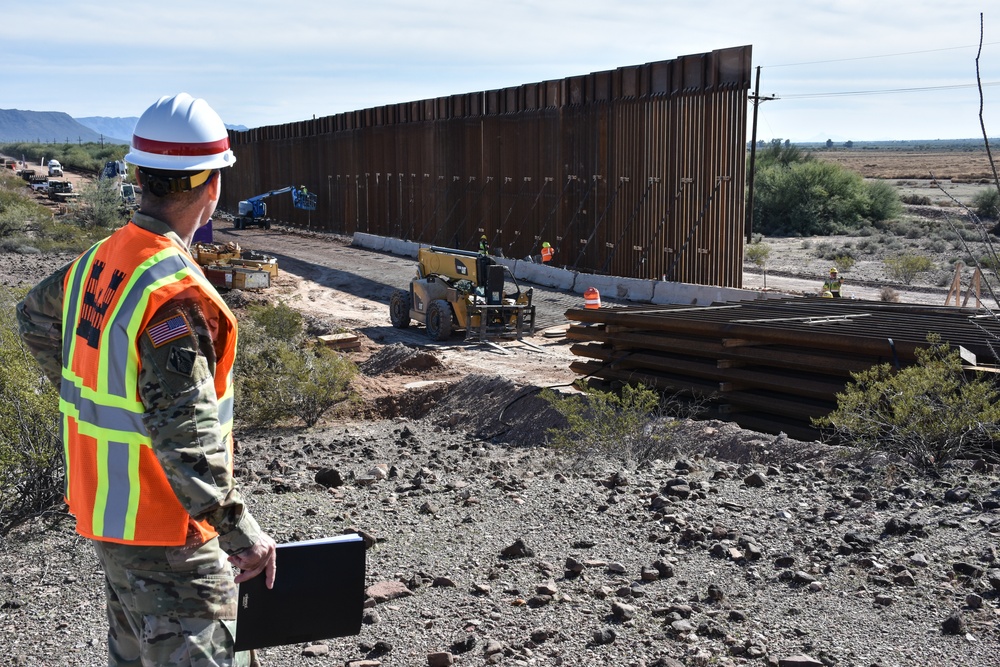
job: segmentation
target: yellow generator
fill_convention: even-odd
[[[430,338],[441,341],[447,340],[455,329],[465,329],[465,340],[487,341],[501,339],[517,339],[534,334],[535,307],[531,304],[532,288],[522,290],[508,268],[487,255],[466,251],[432,246],[419,248],[417,274],[407,290],[397,290],[390,299],[390,321],[395,328],[407,328],[413,320],[424,325]],[[505,291],[508,276],[514,290],[509,293]]]

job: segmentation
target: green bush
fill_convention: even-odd
[[[63,485],[62,449],[59,434],[58,394],[55,388],[44,376],[34,359],[21,344],[13,308],[23,294],[8,289],[0,293],[0,536],[6,535],[15,527],[34,517],[60,510]]]
[[[868,183],[859,175],[836,164],[813,160],[758,163],[755,185],[753,228],[768,235],[801,236],[828,235],[850,231],[862,227],[866,222],[884,220],[897,215],[901,209],[897,195],[890,184],[880,181]]]
[[[624,385],[619,393],[588,389],[585,394],[562,395],[546,388],[539,395],[567,420],[567,427],[548,430],[549,445],[584,458],[596,455],[609,457],[631,463],[641,463],[658,458],[666,458],[671,453],[670,432],[676,422],[665,418],[670,410],[669,401],[655,391],[642,386]]]
[[[825,417],[813,421],[815,425],[829,430],[839,441],[869,450],[890,453],[919,466],[939,466],[959,456],[979,456],[996,445],[1000,434],[1000,392],[995,384],[978,375],[971,379],[964,374],[959,353],[940,342],[940,338],[932,335],[928,339],[931,346],[917,351],[917,363],[896,372],[888,363],[852,375],[853,380],[838,397],[836,410]]]
[[[908,194],[901,197],[901,202],[910,205],[931,205],[932,202],[929,196],[925,195]]]
[[[930,270],[933,266],[931,260],[925,256],[908,253],[906,253],[885,259],[884,262],[888,275],[893,279],[902,282],[907,285],[911,284],[917,275]]]
[[[855,265],[856,261],[852,254],[846,254],[839,255],[833,258],[833,262],[838,271],[842,273],[850,271]]]
[[[304,346],[301,339],[301,315],[282,303],[278,306],[254,307],[249,318],[241,323],[237,358],[234,370],[236,398],[236,419],[253,427],[267,426],[297,418],[312,427],[334,405],[351,399],[350,383],[357,372],[356,364],[328,348]]]
[[[29,227],[51,219],[53,214],[45,207],[37,203],[24,185],[24,181],[5,173],[0,178],[0,238],[6,238],[17,235]]]
[[[248,310],[251,318],[262,328],[267,336],[279,340],[290,343],[299,342],[303,333],[303,317],[300,313],[283,302],[273,305],[265,306],[251,305]]]
[[[1000,219],[1000,190],[994,187],[990,187],[977,192],[973,198],[972,203],[972,209],[980,219],[988,219],[993,220]]]
[[[82,228],[89,229],[99,228],[110,231],[119,227],[128,222],[130,214],[120,196],[119,183],[116,179],[103,178],[88,182],[81,187],[78,205],[74,207],[76,214],[75,219]]]
[[[766,243],[760,241],[745,245],[745,259],[755,265],[766,270],[767,261],[772,251],[772,246]]]

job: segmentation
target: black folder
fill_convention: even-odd
[[[349,534],[332,537],[277,545],[276,576],[273,589],[267,590],[263,573],[239,585],[235,648],[239,651],[359,634],[362,622],[365,578],[365,545],[360,535]]]

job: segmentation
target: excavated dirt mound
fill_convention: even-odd
[[[432,354],[398,343],[383,347],[365,361],[359,364],[359,372],[371,377],[389,374],[418,375],[429,370],[442,368],[442,362]]]

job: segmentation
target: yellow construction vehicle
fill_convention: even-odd
[[[468,251],[431,246],[419,248],[416,276],[411,282],[408,290],[397,290],[390,299],[390,321],[395,328],[407,328],[413,320],[424,325],[430,338],[441,341],[447,340],[455,329],[465,329],[465,340],[490,341],[500,339],[518,339],[534,333],[535,307],[531,304],[532,288],[522,290],[508,268],[487,255]],[[514,289],[511,293],[504,292],[508,276]]]

